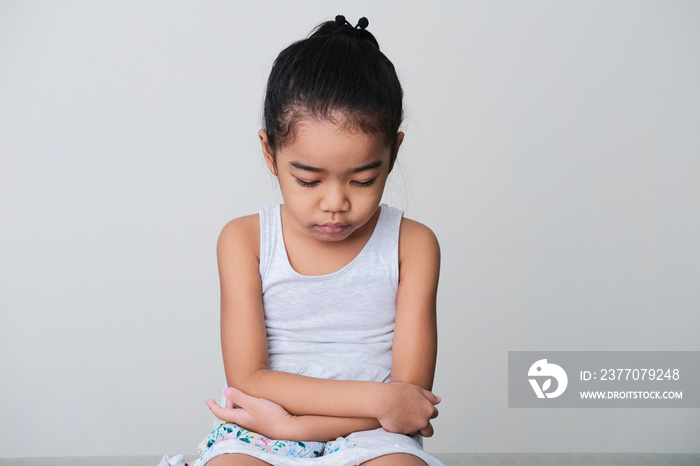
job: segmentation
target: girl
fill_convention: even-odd
[[[208,399],[210,410],[222,421],[200,445],[201,456],[195,465],[391,465],[437,465],[442,464],[422,450],[422,436],[432,436],[431,419],[437,416],[438,397],[431,393],[436,357],[436,295],[439,267],[439,247],[433,232],[419,223],[402,217],[402,211],[380,204],[386,181],[405,135],[398,131],[402,118],[402,90],[392,63],[382,53],[364,18],[354,28],[340,15],[333,21],[323,23],[306,39],[292,44],[278,55],[269,78],[264,107],[265,129],[259,132],[264,157],[271,172],[278,178],[284,204],[261,207],[259,214],[233,220],[222,230],[217,249],[221,287],[221,339],[227,383],[223,407]]]

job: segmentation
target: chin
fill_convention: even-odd
[[[342,234],[330,234],[316,233],[318,234],[314,235],[318,240],[326,242],[337,242],[342,241],[348,238],[351,235],[346,233]]]
[[[357,229],[347,229],[341,232],[335,233],[327,233],[314,228],[312,233],[315,238],[321,241],[330,242],[336,242],[344,240],[351,236]]]

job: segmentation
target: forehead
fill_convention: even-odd
[[[306,118],[295,125],[293,138],[277,151],[277,164],[283,163],[300,162],[306,165],[331,171],[340,171],[349,170],[379,160],[383,162],[388,162],[390,157],[390,148],[384,142],[382,136],[353,130],[342,124],[327,120],[319,120]]]

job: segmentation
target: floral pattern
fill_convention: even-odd
[[[326,444],[322,442],[304,442],[281,440],[275,440],[245,429],[236,424],[228,423],[222,423],[215,427],[200,445],[199,452],[202,457],[212,448],[221,442],[238,441],[248,444],[260,450],[287,456],[301,458],[315,458],[323,455]],[[336,448],[332,451],[336,451],[340,448]]]

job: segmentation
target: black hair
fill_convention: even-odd
[[[304,118],[331,120],[353,130],[382,136],[392,151],[392,157],[396,156],[397,133],[403,117],[402,97],[403,92],[393,64],[381,51],[375,38],[366,28],[368,21],[363,17],[354,29],[341,15],[334,21],[328,21],[319,25],[307,38],[294,43],[283,50],[275,60],[268,80],[264,106],[264,126],[267,132],[268,143],[274,152],[294,137],[294,124]]]

